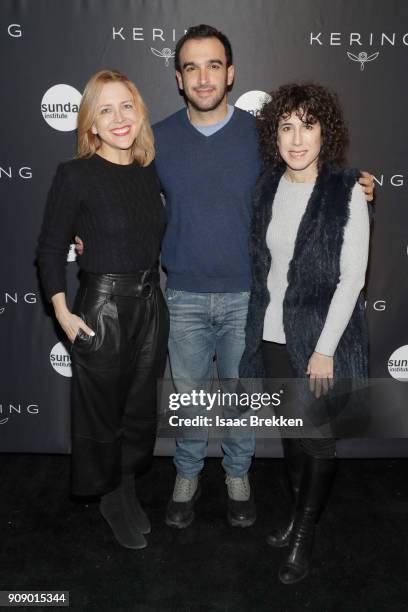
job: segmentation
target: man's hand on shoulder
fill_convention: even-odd
[[[367,202],[372,202],[374,199],[374,177],[370,173],[366,171],[362,171],[360,175],[359,182],[363,189]]]
[[[79,236],[75,236],[75,249],[77,253],[79,256],[83,255],[84,249],[84,244],[80,237]]]

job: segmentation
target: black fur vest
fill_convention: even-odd
[[[325,322],[330,303],[340,276],[340,256],[345,228],[349,215],[349,205],[351,193],[359,174],[356,170],[340,169],[325,163],[319,174],[299,227],[293,254],[288,273],[288,284],[283,303],[283,323],[290,360],[297,377],[304,377],[308,362],[314,350]],[[246,347],[240,363],[240,378],[260,378],[264,376],[261,348],[265,312],[270,300],[267,285],[267,278],[271,263],[271,255],[266,243],[266,232],[272,216],[272,206],[279,182],[284,171],[283,166],[277,171],[266,170],[259,178],[254,195],[250,240],[250,251],[252,271],[252,284],[246,328]],[[360,294],[353,313],[334,354],[334,375],[340,378],[365,378],[367,374],[368,338],[363,294]]]

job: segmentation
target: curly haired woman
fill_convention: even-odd
[[[240,366],[240,376],[247,378],[309,378],[316,397],[333,385],[333,379],[354,379],[367,377],[367,335],[362,291],[365,281],[369,242],[369,216],[363,192],[357,182],[359,172],[342,167],[347,137],[343,116],[336,96],[324,87],[313,84],[281,86],[262,109],[259,118],[260,145],[265,169],[259,179],[255,193],[250,245],[253,277],[246,332],[246,347]],[[268,538],[268,544],[277,547],[288,547],[288,553],[279,573],[280,580],[287,584],[301,581],[308,574],[313,544],[314,529],[329,495],[335,468],[335,441],[332,437],[283,441],[295,502],[291,518],[283,528],[276,529]]]

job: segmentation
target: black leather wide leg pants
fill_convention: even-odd
[[[158,283],[157,270],[130,274],[84,274],[73,309],[96,334],[91,338],[80,332],[74,342],[72,352],[73,381],[72,389],[72,492],[76,495],[96,495],[108,493],[120,484],[123,473],[140,475],[148,469],[152,460],[157,424],[157,382],[163,375],[166,357],[169,324],[167,308]]]

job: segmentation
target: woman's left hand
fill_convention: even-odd
[[[326,394],[329,389],[333,387],[333,357],[328,356],[315,352],[314,352],[309,360],[308,366],[306,372],[309,376],[309,385],[310,391],[314,394],[316,398],[319,398],[321,394]]]

